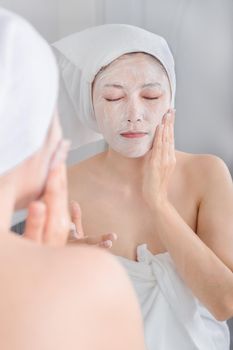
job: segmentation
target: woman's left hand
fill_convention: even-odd
[[[117,235],[115,233],[111,233],[99,235],[91,236],[85,236],[82,224],[82,212],[78,202],[74,201],[71,201],[70,204],[71,227],[70,234],[67,243],[70,244],[86,244],[108,249],[112,247],[114,243],[117,239]]]
[[[154,139],[152,148],[149,152],[145,161],[144,171],[143,178],[142,191],[144,199],[151,209],[155,209],[159,206],[168,201],[167,195],[168,191],[168,186],[171,175],[175,169],[176,161],[174,143],[174,126],[175,110],[170,109],[164,116],[161,124],[157,126]]]

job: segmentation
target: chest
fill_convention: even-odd
[[[107,191],[105,190],[102,191],[96,187],[89,186],[87,191],[80,191],[74,194],[73,198],[78,201],[82,209],[82,222],[85,235],[94,236],[114,232],[118,235],[118,239],[111,248],[111,252],[116,255],[120,255],[135,260],[136,258],[136,247],[141,244],[146,243],[150,251],[154,254],[165,252],[166,250],[159,238],[153,213],[150,210],[139,193],[127,196],[116,190]],[[183,186],[172,188],[169,192],[169,200],[184,220],[194,231],[196,230],[197,210],[197,203],[195,199],[195,194]]]

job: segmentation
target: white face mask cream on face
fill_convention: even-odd
[[[93,85],[93,102],[96,120],[100,131],[111,148],[117,152],[127,157],[134,158],[144,156],[151,148],[154,137],[156,127],[161,121],[163,116],[170,107],[171,99],[170,84],[166,73],[163,68],[157,60],[149,55],[142,53],[135,53],[121,56],[98,74]]]

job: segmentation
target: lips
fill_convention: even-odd
[[[122,137],[129,138],[141,138],[147,135],[148,135],[148,133],[143,131],[125,131],[127,132],[123,132],[120,134]]]

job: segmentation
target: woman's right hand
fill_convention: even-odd
[[[23,236],[40,244],[55,246],[60,246],[68,244],[85,244],[98,246],[106,248],[111,248],[114,242],[117,238],[116,234],[112,233],[93,237],[88,237],[84,235],[82,226],[81,215],[81,210],[77,202],[72,201],[69,207],[68,202],[66,165],[65,162],[69,146],[66,142],[62,142],[55,160],[55,163],[49,173],[43,197],[36,201],[33,201],[29,206],[24,235]]]
[[[25,228],[24,237],[31,239],[40,244],[55,246],[62,246],[66,244],[69,236],[70,228],[70,217],[68,203],[66,169],[65,163],[63,163],[50,170],[44,192],[43,196],[38,200],[31,203],[28,208],[28,215]]]

